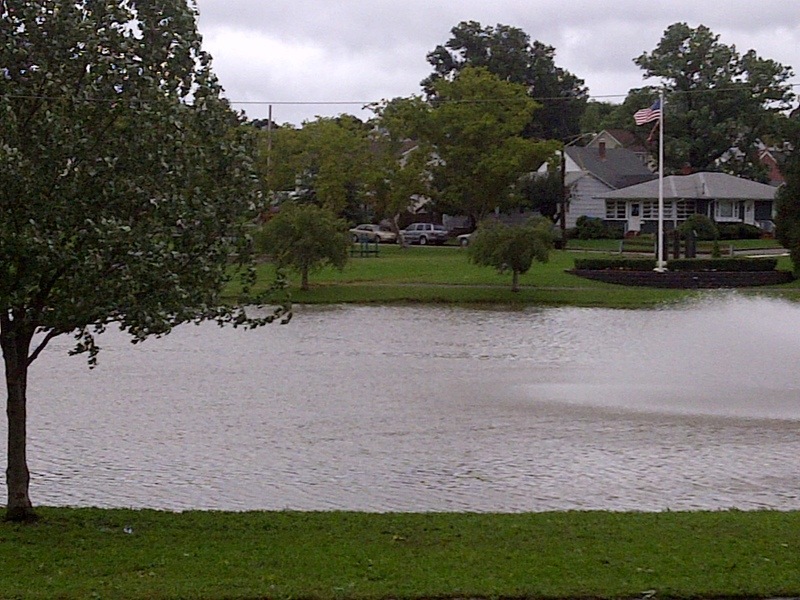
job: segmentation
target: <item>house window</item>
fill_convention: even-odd
[[[677,219],[684,220],[688,218],[691,215],[695,213],[695,204],[693,200],[678,200],[676,203]]]
[[[624,220],[626,217],[626,202],[623,200],[606,200],[606,219],[613,220]]]
[[[649,200],[642,202],[642,218],[646,220],[654,220],[658,219],[658,202]]]
[[[646,220],[658,220],[659,216],[659,202],[656,200],[651,200],[642,202],[642,217]],[[673,219],[674,207],[672,201],[664,201],[663,208],[663,219]]]
[[[715,205],[715,215],[717,219],[734,219],[734,203],[730,201],[717,201]]]

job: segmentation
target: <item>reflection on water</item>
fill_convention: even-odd
[[[151,507],[167,509],[342,509],[376,511],[535,511],[555,509],[604,509],[637,510],[741,508],[799,509],[800,403],[800,307],[779,301],[714,295],[707,301],[655,312],[565,308],[514,312],[431,307],[299,307],[292,324],[245,332],[208,325],[183,327],[166,338],[134,346],[116,332],[103,335],[99,368],[89,372],[82,359],[65,357],[71,340],[61,340],[33,366],[30,388],[30,451],[33,501],[40,504]]]

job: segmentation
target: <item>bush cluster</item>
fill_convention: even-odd
[[[667,269],[677,271],[725,271],[750,272],[771,271],[775,269],[777,265],[777,258],[713,258],[711,259],[674,259],[667,262]]]
[[[616,225],[608,225],[601,219],[582,215],[576,221],[576,226],[570,229],[568,233],[569,238],[585,240],[594,239],[618,239],[622,237],[624,232],[622,224]]]
[[[742,223],[731,223],[718,226],[719,232],[719,239],[726,240],[753,239],[760,239],[762,235],[762,231],[758,226]]]
[[[691,214],[684,222],[680,224],[678,228],[683,238],[688,237],[689,233],[694,232],[697,240],[706,241],[716,240],[719,236],[719,231],[717,225],[707,216],[700,214]]]
[[[575,260],[575,269],[580,270],[617,270],[640,271],[652,271],[656,266],[656,260],[648,258],[583,258]]]

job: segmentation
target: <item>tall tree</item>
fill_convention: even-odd
[[[581,131],[583,134],[594,134],[608,128],[607,124],[610,118],[618,107],[618,105],[610,102],[591,100],[587,104],[581,119]],[[585,137],[590,139],[588,135]]]
[[[302,200],[318,204],[351,221],[361,221],[364,210],[363,205],[371,200],[368,196],[375,166],[375,156],[371,148],[370,127],[352,115],[343,115],[335,118],[321,118],[303,124],[302,128],[283,127],[272,133],[273,143],[268,145],[267,134],[263,131],[259,163],[262,176],[270,191],[295,190]],[[267,165],[268,157],[270,151],[268,170]]]
[[[374,172],[373,189],[374,207],[378,216],[389,218],[392,223],[392,228],[400,237],[399,222],[400,215],[409,209],[417,199],[433,197],[431,170],[433,163],[434,150],[420,126],[420,116],[426,112],[427,106],[420,98],[397,98],[372,107],[377,116],[375,123],[374,149],[378,167]]]
[[[560,167],[560,155],[559,160],[548,164],[548,169],[545,174],[533,173],[523,179],[520,184],[520,193],[523,199],[521,205],[554,221],[556,220],[560,206],[564,199],[565,190]]]
[[[583,80],[555,64],[555,49],[539,41],[531,43],[529,35],[517,28],[499,24],[495,27],[488,26],[484,27],[477,21],[465,21],[451,29],[452,37],[443,45],[438,46],[428,54],[427,59],[434,69],[433,73],[421,82],[429,98],[436,95],[436,83],[443,79],[451,79],[466,67],[483,67],[502,80],[524,85],[530,96],[539,102],[540,108],[530,115],[525,130],[525,137],[566,141],[580,133],[580,122],[589,95]]]
[[[703,25],[693,28],[684,23],[675,23],[667,28],[657,47],[651,53],[644,53],[633,61],[644,70],[644,77],[660,77],[668,93],[665,121],[669,125],[665,134],[667,164],[673,170],[688,168],[692,170],[719,170],[719,159],[728,160],[724,170],[737,174],[752,174],[758,172],[753,151],[755,141],[770,134],[775,127],[777,113],[788,108],[794,97],[789,80],[792,75],[791,68],[768,59],[760,58],[753,49],[742,55],[732,46],[720,43],[719,36]]]
[[[525,86],[504,81],[484,68],[466,67],[453,80],[441,79],[433,85],[436,100],[432,102],[416,101],[409,106],[406,117],[412,124],[413,137],[429,144],[434,154],[430,166],[435,207],[440,212],[469,216],[477,225],[490,211],[518,206],[522,200],[517,185],[521,176],[535,168],[554,152],[559,143],[537,141],[523,138],[522,133],[537,104],[527,95]]]
[[[27,464],[27,387],[29,367],[53,338],[66,333],[76,336],[75,353],[86,352],[92,364],[98,349],[93,335],[112,325],[130,334],[134,343],[169,331],[179,323],[209,319],[223,323],[258,325],[268,320],[251,319],[242,309],[223,307],[218,294],[230,276],[230,256],[237,256],[244,266],[250,250],[245,231],[246,220],[256,212],[258,195],[245,129],[224,100],[195,26],[196,10],[184,0],[63,2],[59,0],[20,2],[0,1],[0,321],[0,336],[8,397],[7,519],[23,520],[35,517],[29,493],[30,474]]]
[[[634,135],[643,142],[649,137],[654,149],[657,148],[657,136],[648,136],[654,128],[636,127],[632,116],[637,110],[653,104],[654,99],[658,97],[658,89],[648,86],[629,90],[623,102],[615,104],[598,102],[589,102],[582,124],[583,132],[598,133],[605,129],[619,129],[628,131]],[[588,142],[592,137],[588,137],[583,139]]]

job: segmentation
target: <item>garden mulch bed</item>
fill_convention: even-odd
[[[630,286],[683,289],[709,289],[780,285],[793,281],[794,277],[791,272],[774,270],[768,271],[743,272],[737,271],[667,271],[663,272],[610,269],[604,270],[584,270],[575,269],[567,272],[584,278],[616,284]]]

